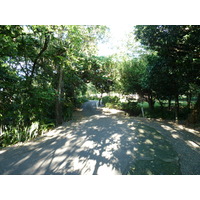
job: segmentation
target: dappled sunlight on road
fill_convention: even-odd
[[[162,128],[166,130],[170,131],[170,133],[174,132],[178,132],[171,127],[166,125],[161,125]]]
[[[180,138],[178,134],[172,133],[171,136],[176,139]]]
[[[165,125],[161,125],[161,127],[162,127],[166,130],[170,131],[171,135],[174,139],[178,139],[183,141],[181,142],[185,142],[184,143],[192,148],[197,149],[195,150],[200,150],[200,138],[198,136],[199,132],[191,129],[186,128],[182,125],[172,124],[174,123],[169,123],[172,127],[167,126]],[[191,136],[195,139],[193,140],[195,141],[187,140],[187,136],[183,134],[185,133],[180,131],[186,131],[190,134],[190,138]]]
[[[104,165],[101,165],[98,169],[97,174],[100,175],[110,175],[111,174],[116,175],[120,175],[121,173],[115,169],[110,165],[102,164]]]
[[[172,145],[174,149],[178,154],[181,170],[183,174],[200,174],[200,169],[199,165],[200,161],[200,134],[197,130],[189,129],[181,125],[175,123],[162,120],[144,119],[139,119],[135,118],[133,119],[139,122],[139,121],[144,123],[149,126],[156,129],[159,133],[165,137]]]
[[[105,115],[119,114],[124,114],[124,112],[120,110],[115,109],[103,108],[102,109]]]
[[[155,122],[146,119],[129,117],[125,116],[123,112],[112,109],[107,109],[103,108],[96,111],[90,116],[82,116],[74,120],[67,122],[44,135],[35,142],[29,142],[24,144],[20,147],[11,147],[0,151],[0,161],[5,161],[0,163],[0,174],[86,174],[90,175],[95,174],[111,175],[118,174],[126,174],[133,163],[135,167],[133,170],[136,174],[139,173],[149,174],[162,173],[154,170],[155,166],[164,164],[162,162],[167,162],[168,169],[172,164],[177,167],[179,159],[183,157],[176,148],[171,146],[168,139],[173,141],[181,145],[185,145],[191,151],[197,152],[199,148],[199,144],[197,138],[193,140],[189,139],[173,125],[169,123]],[[152,163],[152,168],[147,167],[147,163]],[[174,151],[174,148],[178,152],[178,156]],[[193,171],[198,169],[195,165]],[[146,167],[142,172],[141,170],[145,166]],[[172,173],[178,173],[176,170]],[[190,169],[185,170],[187,173]]]
[[[129,174],[137,175],[158,174],[156,175],[163,174],[181,174],[181,173],[179,169],[178,156],[174,150],[173,150],[172,146],[169,142],[165,140],[165,138],[154,129],[148,126],[144,123],[139,123],[136,129],[137,141],[138,146],[133,148],[134,154],[133,152],[134,161],[128,173]],[[167,169],[164,164],[165,163],[166,163],[167,161]],[[130,151],[129,154],[131,153]]]
[[[186,143],[193,148],[195,148],[199,149],[200,147],[200,145],[199,145],[196,143],[192,141],[188,140],[187,139]]]
[[[131,154],[127,154],[130,146],[133,147],[135,144],[133,139],[134,133],[132,129],[127,129],[128,125],[124,120],[117,117],[112,112],[110,117],[107,112],[105,115],[93,115],[87,119],[85,118],[80,121],[73,121],[68,123],[64,126],[61,126],[51,131],[39,142],[35,142],[34,147],[26,145],[22,147],[26,153],[14,159],[13,163],[8,163],[7,168],[12,168],[16,174],[71,174],[123,174],[126,170],[133,158]],[[7,157],[7,154],[12,154],[12,150],[9,152],[4,152],[4,156]],[[22,172],[21,173],[21,168],[28,168]],[[5,171],[0,173],[4,173],[9,169],[5,169]],[[37,149],[37,151],[33,151],[33,149]],[[10,173],[12,173],[11,169]]]

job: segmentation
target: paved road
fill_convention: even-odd
[[[89,175],[93,174],[104,175],[127,174],[136,174],[200,174],[199,164],[200,159],[199,144],[199,139],[198,134],[178,128],[171,124],[162,123],[138,118],[132,118],[125,116],[123,112],[112,109],[98,108],[97,101],[89,101],[83,105],[82,110],[78,111],[74,114],[74,120],[68,122],[48,133],[34,142],[28,142],[22,145],[5,148],[0,151],[0,174],[66,174]],[[186,143],[183,139],[188,139]]]

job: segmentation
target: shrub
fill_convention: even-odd
[[[187,119],[191,111],[191,109],[187,107],[180,107],[179,114],[179,119],[183,120]]]
[[[88,98],[91,100],[98,100],[100,99],[96,96],[89,96]]]
[[[76,99],[75,106],[76,107],[80,108],[82,104],[88,101],[88,100],[84,95],[83,97],[79,97]]]
[[[115,104],[119,103],[120,99],[120,98],[116,96],[112,97],[110,96],[106,96],[102,98],[102,102],[105,106],[107,102],[108,103]]]
[[[0,147],[5,147],[10,145],[15,144],[19,142],[24,142],[35,138],[42,134],[42,133],[47,131],[55,127],[55,125],[54,123],[42,124],[38,122],[33,122],[30,127],[18,127],[20,126],[14,127],[8,126],[4,128],[3,133],[4,134],[0,135]]]
[[[140,105],[136,102],[130,102],[122,104],[122,110],[123,110],[129,114],[131,116],[139,116],[141,114],[141,110]]]

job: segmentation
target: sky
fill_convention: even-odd
[[[123,43],[123,42],[126,38],[126,35],[133,30],[134,25],[123,25],[118,24],[114,25],[108,25],[108,26],[110,29],[110,40],[109,38],[108,42],[99,44],[98,47],[99,51],[98,55],[101,56],[108,56],[113,54],[118,53],[124,49],[122,49]],[[121,49],[117,48],[121,46]]]

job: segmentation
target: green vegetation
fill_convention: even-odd
[[[135,35],[137,41],[141,42],[143,51],[138,55],[138,50],[126,59],[120,61],[117,66],[119,73],[118,72],[119,79],[116,78],[118,92],[124,94],[138,94],[140,98],[136,101],[139,103],[143,102],[144,106],[148,103],[148,108],[145,109],[145,116],[150,117],[170,119],[176,120],[183,119],[187,119],[188,124],[198,124],[200,121],[200,70],[199,66],[200,62],[199,55],[199,46],[200,40],[199,36],[200,30],[200,26],[191,26],[187,25],[183,26],[169,26],[162,25],[158,26],[136,26],[135,31],[131,34]],[[134,114],[133,110],[137,111],[138,109],[135,103],[131,103],[129,102],[127,106],[130,114]],[[196,99],[194,104],[192,100],[194,96]],[[182,104],[182,99],[184,96],[184,104]]]
[[[45,131],[61,124],[65,121],[71,119],[73,111],[88,99],[102,99],[103,104],[110,108],[116,108],[124,110],[133,116],[141,116],[141,107],[143,107],[145,117],[150,117],[177,120],[186,119],[189,124],[198,124],[200,120],[200,61],[199,57],[200,45],[200,26],[168,26],[164,25],[156,26],[136,26],[134,32],[130,33],[128,43],[129,51],[126,56],[115,55],[107,57],[97,55],[97,44],[106,38],[108,30],[107,26],[79,26],[75,25],[67,26],[55,26],[31,25],[21,26],[1,25],[0,30],[0,124],[0,146],[6,146],[20,141],[22,142],[36,137]],[[138,94],[140,99],[130,100],[123,102],[117,97],[103,97],[103,93],[111,93],[112,91],[122,95]],[[134,51],[133,40],[134,36],[142,46]]]
[[[0,28],[0,86],[0,146],[5,146],[19,142],[23,142],[33,138],[45,131],[59,125],[64,121],[71,119],[73,110],[87,100],[83,97],[87,89],[87,82],[93,82],[96,86],[100,81],[102,86],[106,84],[107,77],[100,79],[104,74],[101,69],[101,63],[97,65],[103,58],[95,57],[96,51],[96,43],[105,36],[107,29],[105,26],[44,26],[40,25],[22,26],[1,25]]]
[[[120,98],[116,96],[112,97],[113,96],[104,96],[102,99],[103,106],[104,105],[109,108],[121,109],[127,113],[131,116],[137,116],[142,117],[142,112],[141,108],[143,107],[144,112],[144,116],[148,118],[158,118],[170,120],[174,120],[175,118],[175,101],[171,101],[171,110],[168,109],[168,105],[167,101],[163,101],[161,106],[159,102],[160,101],[155,101],[153,110],[149,107],[149,103],[147,102],[137,102],[136,100],[132,101],[125,102],[121,102]],[[188,108],[186,100],[181,100],[180,102],[179,115],[179,120],[186,120],[191,111],[192,110]],[[194,106],[195,101],[192,101],[190,105]]]
[[[154,52],[147,56],[147,66],[146,79],[145,84],[147,84],[150,93],[157,99],[161,102],[164,100],[169,100],[169,111],[170,109],[170,103],[172,99],[175,100],[175,118],[178,119],[180,106],[179,105],[179,97],[183,95],[187,96],[188,108],[190,108],[191,96],[195,95],[199,97],[197,101],[198,103],[200,100],[199,90],[200,80],[200,72],[199,67],[200,61],[199,56],[200,40],[199,36],[200,30],[200,26],[191,26],[187,25],[181,26],[172,26],[162,25],[158,26],[136,26],[136,32],[135,30],[136,37],[146,49],[149,49]],[[193,122],[197,123],[200,119],[200,114],[194,117]],[[194,109],[199,113],[200,107],[197,102]]]

